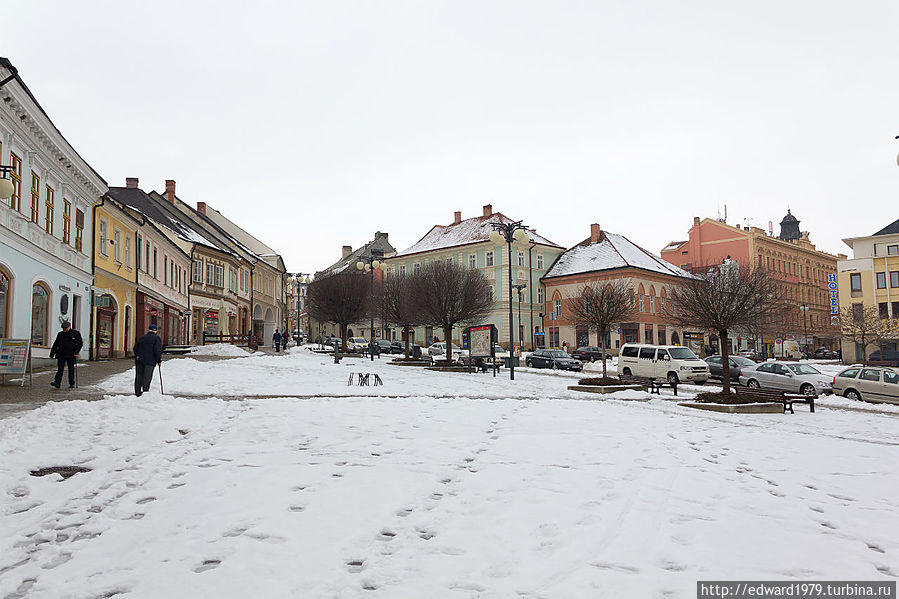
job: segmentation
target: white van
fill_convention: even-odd
[[[697,357],[691,349],[681,346],[638,344],[624,344],[619,353],[617,368],[618,374],[646,377],[657,379],[664,379],[670,382],[686,382],[698,384],[703,384],[711,377],[708,365]]]

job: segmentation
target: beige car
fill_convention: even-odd
[[[899,404],[899,372],[892,368],[854,365],[844,370],[834,377],[833,386],[833,392],[850,399]]]

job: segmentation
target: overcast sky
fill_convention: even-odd
[[[176,179],[178,195],[189,204],[205,201],[283,254],[289,271],[316,271],[339,259],[341,245],[357,247],[384,230],[397,250],[410,246],[436,224],[449,224],[456,209],[466,217],[479,215],[485,203],[568,248],[587,237],[592,221],[657,253],[670,240],[685,239],[693,217],[727,216],[731,224],[777,225],[790,207],[822,251],[849,252],[841,238],[870,234],[898,218],[899,172],[896,162],[899,128],[899,2],[890,0],[853,3],[820,1],[692,2],[648,1],[294,2],[45,0],[5,4],[0,55],[8,57],[68,141],[112,185],[124,185],[125,176],[139,177],[143,190],[163,190],[165,178]]]

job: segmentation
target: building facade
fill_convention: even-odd
[[[598,332],[575,322],[572,317],[570,307],[586,285],[614,281],[623,281],[633,291],[635,304],[631,318],[616,325],[606,337],[604,345],[615,356],[623,343],[640,343],[685,345],[702,354],[705,337],[704,331],[687,330],[673,326],[668,321],[670,290],[689,274],[641,248],[622,235],[602,231],[599,224],[592,224],[590,237],[562,254],[541,280],[546,290],[546,304],[542,310],[546,315],[548,344],[552,347],[567,347],[572,350],[578,347],[602,345]]]
[[[852,258],[840,260],[837,265],[837,299],[840,309],[874,308],[881,319],[889,320],[894,330],[899,318],[899,219],[870,236],[848,238],[843,240],[852,250]],[[897,339],[888,340],[880,346],[863,347],[845,339],[842,343],[842,356],[845,363],[860,362],[877,349],[897,351]]]
[[[316,280],[329,276],[346,272],[356,272],[358,262],[362,259],[368,259],[375,258],[386,263],[388,259],[396,254],[396,249],[389,243],[389,234],[377,231],[372,240],[355,250],[349,244],[342,247],[340,260],[320,271],[316,272],[314,276]],[[303,307],[298,307],[299,318],[305,321],[306,329],[310,339],[316,340],[321,337],[340,337],[340,329],[336,323],[318,321],[310,317],[305,307],[305,286],[303,292]],[[366,318],[362,321],[348,325],[346,337],[363,336],[370,340],[382,338],[392,339],[391,332],[379,318],[375,316],[373,331],[371,318]],[[378,269],[367,275],[372,277],[375,285],[381,285],[384,270]]]
[[[507,243],[495,244],[489,239],[493,223],[507,224],[515,220],[492,210],[492,205],[484,205],[481,216],[462,220],[461,212],[455,212],[453,222],[448,225],[436,225],[415,244],[388,259],[388,276],[400,276],[406,273],[412,273],[433,261],[451,260],[468,268],[480,270],[488,280],[494,297],[494,305],[482,324],[496,325],[500,343],[505,347],[510,346],[510,333],[514,334],[514,345],[521,345],[524,350],[544,346],[545,323],[542,314],[544,302],[544,291],[540,281],[556,258],[564,252],[564,248],[537,234],[536,229],[528,229],[530,243],[513,245],[510,259]],[[435,336],[442,336],[442,332],[431,327],[416,327],[413,333],[414,342],[428,346]],[[515,289],[511,295],[511,306],[513,314],[513,330],[509,331],[510,294],[509,273],[511,269],[513,285],[525,285],[521,294]],[[387,333],[391,339],[403,339],[403,332],[396,328],[390,328]],[[453,331],[453,341],[461,346],[462,326]]]
[[[752,268],[761,267],[768,269],[778,281],[781,297],[788,306],[780,322],[762,335],[759,349],[771,355],[778,355],[778,340],[791,339],[811,349],[823,346],[835,349],[839,338],[839,328],[831,324],[831,310],[829,276],[837,273],[837,262],[847,256],[841,254],[835,255],[817,250],[809,238],[809,233],[799,230],[799,221],[789,211],[781,222],[781,234],[776,236],[757,227],[730,225],[719,220],[694,218],[688,240],[669,243],[661,252],[661,258],[685,270],[696,270],[720,264],[727,258]],[[739,339],[741,332],[735,332],[734,337]]]
[[[107,190],[106,183],[74,149],[55,126],[7,59],[0,57],[0,80],[15,75],[0,91],[0,164],[11,167],[10,177],[14,187],[13,197],[0,201],[0,337],[31,339],[36,365],[49,358],[49,350],[62,321],[69,320],[73,327],[84,333],[90,330],[91,298],[93,275],[91,261],[93,238],[93,207]]]

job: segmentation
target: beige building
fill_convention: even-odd
[[[880,318],[899,325],[899,249],[899,219],[869,236],[848,238],[843,240],[852,250],[852,258],[840,260],[837,266],[838,274],[837,289],[832,289],[831,294],[836,294],[840,309],[846,308],[867,307],[876,309]],[[878,349],[897,351],[897,340],[891,340],[878,347],[870,345],[865,349],[845,339],[842,344],[843,360],[848,363],[862,361],[865,356]]]

